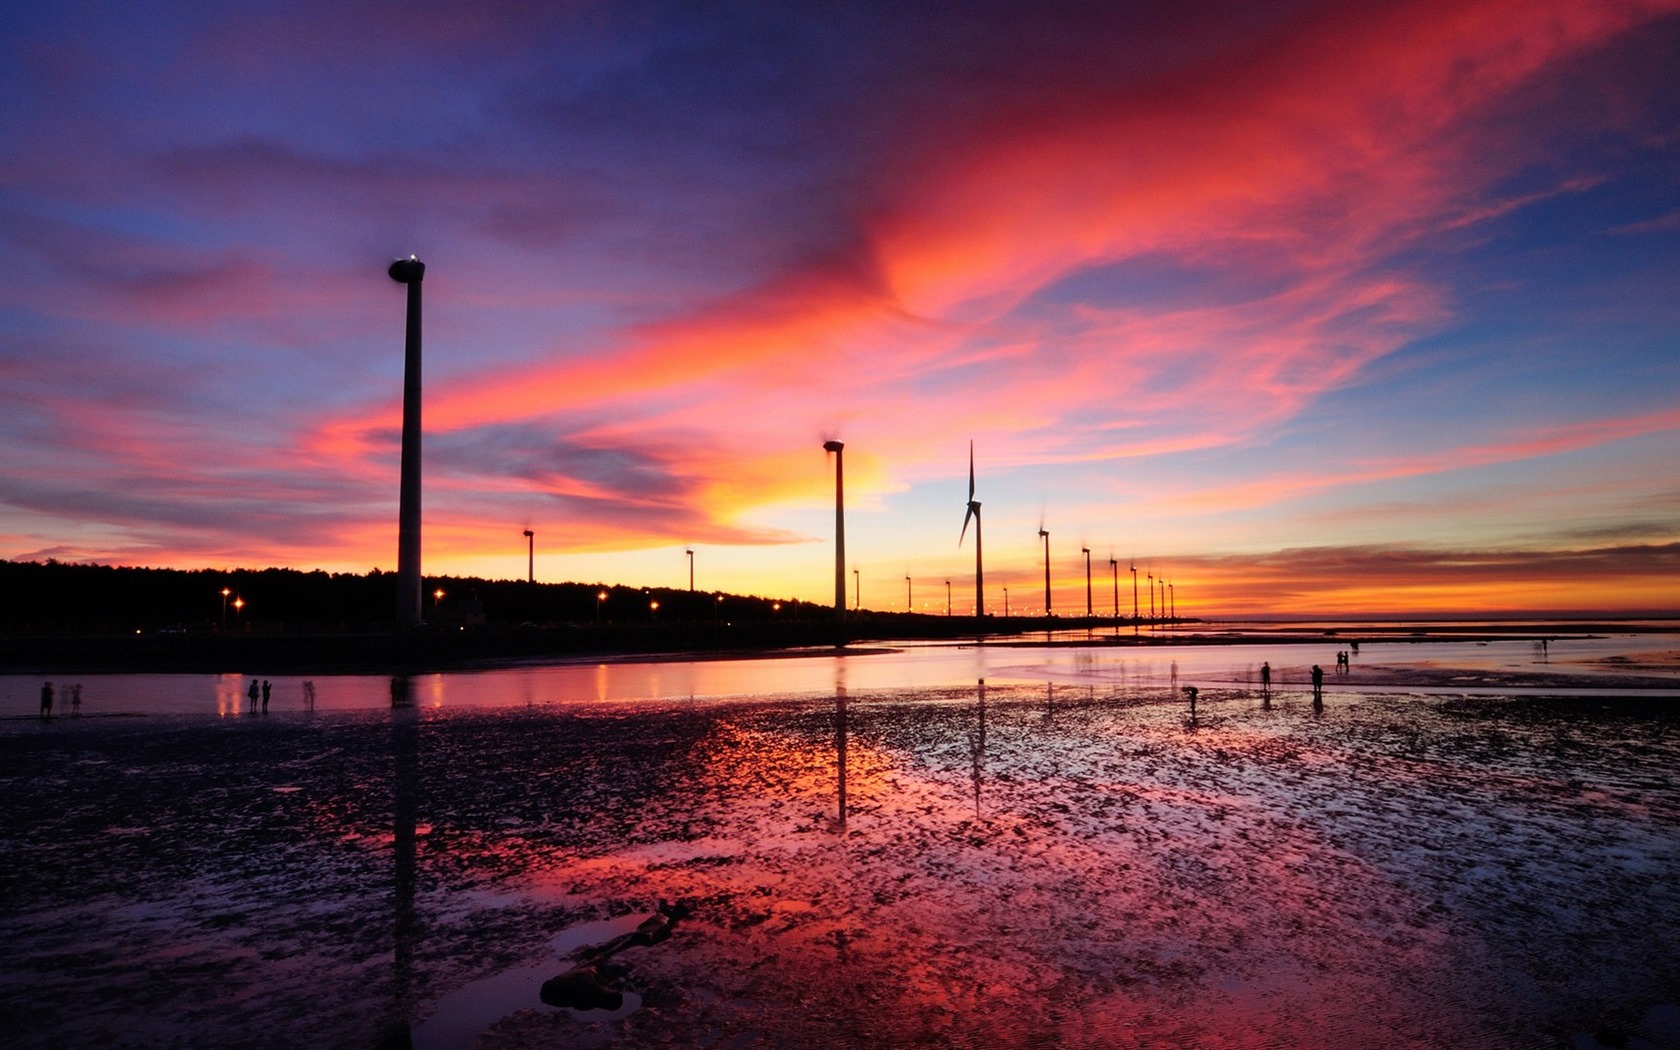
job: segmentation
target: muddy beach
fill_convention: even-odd
[[[657,705],[545,703],[510,709],[279,711],[266,717],[112,716],[1,721],[0,1029],[14,1046],[903,1046],[1680,1047],[1680,703],[1668,696],[1449,696],[1413,688],[1463,678],[1440,668],[1399,686],[1329,682],[1321,712],[1302,689],[1208,684],[1192,718],[1183,696],[1154,682],[979,686]],[[616,1010],[546,1005],[540,986],[667,907],[681,915],[657,943],[633,944],[600,961],[594,976],[623,997]]]

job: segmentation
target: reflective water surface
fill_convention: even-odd
[[[1306,688],[1312,663],[1331,669],[1336,651],[1350,648],[1343,638],[1327,637],[1322,645],[1275,643],[1177,645],[1139,648],[1073,644],[1092,631],[1055,634],[1056,647],[1029,646],[1005,638],[986,645],[911,644],[851,654],[820,653],[757,659],[626,661],[539,666],[416,676],[411,683],[413,703],[425,708],[657,701],[699,701],[827,693],[843,667],[853,689],[863,691],[948,688],[984,679],[1002,684],[1090,681],[1120,684],[1139,682],[1257,686],[1259,665],[1269,663],[1279,687]],[[1445,667],[1545,675],[1584,689],[1604,688],[1603,677],[1630,673],[1621,662],[1668,654],[1668,667],[1640,669],[1640,675],[1666,679],[1680,689],[1679,639],[1673,634],[1612,634],[1556,638],[1543,654],[1533,640],[1500,640],[1483,644],[1435,639],[1365,642],[1351,661],[1356,672],[1341,684],[1349,688],[1397,684],[1383,669]],[[42,681],[56,678],[60,694],[71,683],[83,685],[82,711],[87,714],[212,713],[228,717],[249,712],[249,674],[236,672],[223,675],[0,675],[0,717],[35,715]],[[379,709],[391,706],[390,680],[381,676],[329,675],[321,676],[263,676],[273,683],[270,711]],[[68,714],[67,701],[61,694],[55,711]],[[1019,641],[1043,641],[1040,634]]]
[[[1628,688],[1591,640],[1537,654],[1517,643],[1365,646],[1315,710],[1300,669],[1334,657],[1295,646],[1148,650],[941,649],[898,656],[531,669],[426,677],[415,684],[415,707],[391,711],[387,681],[319,678],[314,710],[276,690],[268,718],[244,714],[242,678],[151,681],[159,696],[208,689],[156,716],[0,719],[0,1017],[10,1045],[837,1046],[1579,1047],[1680,1044],[1680,718],[1666,688]],[[616,1011],[551,1008],[537,991],[665,908],[679,905],[667,939],[625,945],[597,963],[597,979],[625,996]],[[1531,684],[1494,696],[1437,684],[1510,672],[1608,684],[1602,697]],[[1270,695],[1244,683],[1261,660],[1277,670]],[[781,693],[735,691],[764,681],[798,684]],[[1182,686],[1205,685],[1193,717]]]

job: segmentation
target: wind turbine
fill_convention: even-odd
[[[1045,580],[1045,615],[1048,619],[1053,615],[1051,603],[1051,581],[1049,547],[1049,532],[1044,528],[1042,520],[1037,534],[1043,541],[1044,548]]]
[[[843,443],[837,440],[829,440],[823,444],[824,451],[835,454],[835,485],[836,499],[835,522],[835,614],[837,620],[844,621],[846,614],[846,599],[844,582],[845,566],[843,477]]]
[[[983,581],[983,563],[981,503],[974,499],[976,489],[973,444],[971,439],[970,446],[970,467],[967,509],[959,539],[959,549],[965,537],[969,519],[973,520],[976,531],[976,590],[975,613],[977,621],[982,621],[984,614]]]

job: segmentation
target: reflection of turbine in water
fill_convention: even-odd
[[[981,812],[980,802],[983,768],[983,760],[986,744],[986,716],[984,679],[979,679],[977,689],[978,732],[970,735],[972,767],[972,778],[974,791],[975,815],[978,820]]]
[[[837,666],[835,686],[835,710],[838,811],[838,822],[841,830],[845,830],[847,814],[846,778],[847,770],[847,697],[844,666]]]
[[[974,498],[976,490],[973,443],[971,439],[970,446],[970,464],[967,509],[959,539],[959,549],[965,537],[969,519],[973,520],[976,533],[976,580],[975,614],[978,627],[983,627],[984,621],[983,562],[981,504]]]
[[[411,1047],[411,1026],[413,1014],[413,962],[417,936],[415,901],[417,883],[416,836],[419,784],[418,711],[409,705],[392,710],[392,725],[394,760],[394,916],[393,1013],[382,1047]]]

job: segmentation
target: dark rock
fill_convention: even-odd
[[[622,991],[606,986],[595,966],[583,966],[571,970],[544,982],[540,990],[541,1002],[551,1006],[586,1010],[595,1009],[616,1010],[624,1004]]]

